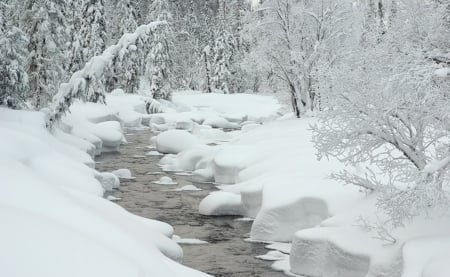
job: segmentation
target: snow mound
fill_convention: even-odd
[[[228,215],[243,215],[243,209],[240,196],[232,193],[224,192],[218,191],[220,192],[214,192],[212,193],[202,200],[199,206],[199,213],[203,215],[211,215],[215,216]]]
[[[177,185],[178,183],[172,180],[173,179],[167,176],[165,176],[161,177],[158,181],[154,181],[153,183],[161,185]]]
[[[160,156],[164,155],[162,154],[157,151],[150,151],[145,154],[147,156]]]
[[[193,185],[187,185],[185,186],[184,186],[180,188],[175,189],[172,191],[179,191],[177,192],[186,191],[199,191],[203,190]]]
[[[290,203],[276,207],[272,207],[266,210],[265,208],[260,210],[252,226],[251,233],[251,238],[258,240],[281,241],[291,242],[294,233],[299,230],[318,225],[329,216],[329,213],[326,202],[321,199],[315,198],[299,198],[299,199]]]
[[[128,169],[119,169],[117,170],[111,172],[111,173],[116,176],[120,179],[126,179],[124,180],[131,179],[135,179],[135,177],[133,177],[131,171]]]
[[[347,245],[343,247],[334,242],[338,240],[332,236],[339,236],[339,232],[332,228],[315,228],[300,231],[296,233],[293,241],[290,260],[291,271],[296,274],[311,276],[366,276],[369,271],[370,265],[370,257],[363,252],[358,251],[358,248]],[[352,237],[359,243],[360,233],[352,233],[345,236],[349,238]],[[365,246],[370,247],[370,244],[365,244]]]
[[[120,182],[119,177],[113,174],[114,173],[110,173],[104,172],[106,173],[100,173],[99,176],[100,181],[103,187],[106,191],[111,191],[120,187]]]
[[[198,139],[188,132],[184,130],[170,130],[162,133],[157,136],[155,141],[156,147],[158,152],[166,154],[177,154],[194,146],[202,144]]]

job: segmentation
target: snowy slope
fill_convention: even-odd
[[[28,112],[0,109],[0,211],[3,222],[0,232],[0,276],[7,276],[152,276],[208,276],[179,264],[182,258],[182,250],[171,238],[173,231],[172,227],[164,223],[139,217],[131,214],[115,204],[102,198],[104,191],[111,176],[97,172],[94,168],[93,154],[98,153],[107,146],[117,148],[123,143],[122,124],[126,123],[129,117],[123,115],[134,111],[133,102],[118,109],[114,107],[77,103],[73,108],[73,112],[51,134],[45,127],[46,114],[39,112]]]

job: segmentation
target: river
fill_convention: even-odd
[[[207,244],[181,244],[184,252],[183,264],[218,277],[232,276],[243,277],[249,276],[272,277],[280,277],[284,275],[271,269],[270,263],[254,257],[268,252],[263,243],[251,243],[243,240],[248,237],[252,222],[239,220],[239,217],[227,216],[215,217],[203,216],[198,213],[198,205],[202,199],[216,188],[210,184],[193,184],[203,191],[186,191],[178,192],[169,190],[191,184],[189,176],[182,176],[169,173],[159,174],[152,174],[161,171],[157,164],[162,156],[147,156],[149,139],[152,134],[149,130],[136,130],[128,129],[126,136],[129,143],[122,146],[119,152],[106,153],[97,158],[97,170],[102,171],[111,171],[123,168],[130,169],[136,179],[132,180],[122,181],[120,189],[111,194],[116,197],[121,199],[115,202],[132,213],[142,216],[166,222],[173,226],[176,234],[182,238],[193,238],[208,242]],[[151,182],[158,180],[162,176],[169,176],[178,182],[177,186],[158,185]]]

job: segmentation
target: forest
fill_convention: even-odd
[[[422,244],[436,257],[448,252],[448,247],[439,250],[430,243],[413,240],[422,237],[444,237],[437,242],[450,247],[448,236],[450,161],[450,2],[445,0],[83,0],[0,0],[0,157],[0,183],[15,185],[14,177],[1,179],[12,160],[39,172],[44,171],[23,155],[27,150],[11,150],[19,128],[24,137],[39,133],[43,141],[62,140],[84,153],[56,150],[76,160],[69,163],[81,176],[85,173],[107,191],[105,184],[125,177],[103,177],[79,167],[95,167],[96,159],[103,159],[102,153],[115,152],[126,143],[127,130],[144,126],[149,129],[150,143],[156,152],[148,156],[166,155],[155,163],[166,169],[193,173],[191,182],[212,182],[220,192],[213,191],[198,204],[200,214],[211,216],[239,215],[253,220],[249,239],[291,243],[291,252],[278,250],[290,267],[281,266],[277,270],[299,275],[339,277],[358,276],[439,277],[450,272],[439,259],[428,268],[424,257],[416,257]],[[340,256],[341,250],[356,260],[339,269],[339,262],[324,256]],[[355,229],[362,241],[374,245],[363,251],[349,242]],[[318,260],[305,258],[314,253],[313,247],[327,262],[322,272],[317,270]],[[408,265],[415,258],[422,262],[421,272],[412,274]],[[361,206],[361,213],[350,215],[346,202]],[[326,250],[311,242],[324,239],[330,245]],[[301,189],[304,180],[318,183],[315,188]],[[20,129],[24,121],[37,130]],[[150,276],[170,276],[162,271]],[[272,220],[280,226],[272,227]]]

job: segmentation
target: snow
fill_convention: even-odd
[[[234,94],[228,95],[212,93],[205,94],[198,92],[193,92],[189,93],[185,92],[182,92],[173,94],[173,102],[178,105],[205,110],[214,111],[220,114],[223,114],[225,118],[231,119],[236,118],[240,118],[239,121],[253,120],[254,121],[264,121],[276,117],[281,106],[274,97],[253,95],[249,94]]]
[[[92,158],[111,134],[117,132],[123,137],[121,126],[118,121],[102,121],[109,120],[104,110],[89,119],[83,115],[68,115],[60,126],[55,125],[50,133],[45,127],[46,114],[42,112],[29,112],[9,110],[0,108],[0,179],[0,216],[3,222],[0,234],[0,275],[5,276],[156,276],[207,276],[207,275],[181,265],[182,250],[171,238],[173,234],[173,228],[167,224],[133,215],[110,201],[120,200],[109,196],[109,201],[103,198],[104,190],[110,190],[119,187],[119,177],[131,178],[130,170],[120,170],[114,173],[100,173],[93,169],[95,163]],[[80,103],[80,110],[90,110],[88,103],[84,109]],[[102,126],[92,130],[90,126]]]
[[[161,185],[177,185],[178,183],[174,181],[169,177],[168,176],[165,176],[161,177],[158,181],[154,181],[153,183]]]
[[[158,152],[166,154],[177,154],[184,150],[186,150],[196,145],[202,144],[201,142],[191,134],[184,130],[169,130],[159,134],[156,138],[156,147]]]
[[[441,169],[446,167],[450,162],[450,157],[447,157],[441,160],[435,160],[428,163],[423,170],[424,173],[432,173],[437,171]]]
[[[70,113],[64,117],[63,122],[77,127],[72,130],[73,134],[89,141],[95,145],[102,152],[106,152],[117,151],[122,143],[126,142],[122,132],[122,127],[120,123],[120,119],[114,111],[107,106],[99,104],[89,103],[85,104],[77,101],[70,109]],[[98,142],[100,139],[101,143]]]
[[[276,261],[285,260],[290,256],[275,250],[274,251],[270,251],[266,254],[257,256],[257,258],[264,260],[271,261]]]
[[[273,250],[276,250],[287,254],[291,253],[291,249],[292,245],[291,243],[284,243],[276,242],[265,246],[265,248]]]
[[[183,244],[199,244],[207,242],[173,236],[173,228],[168,224],[132,215],[110,201],[121,200],[110,195],[103,200],[104,192],[120,188],[120,179],[134,179],[129,169],[121,169],[108,173],[96,172],[93,157],[105,151],[116,151],[125,141],[123,127],[141,128],[147,122],[154,129],[164,130],[149,141],[156,147],[144,156],[166,154],[159,163],[163,170],[179,172],[197,182],[215,182],[220,190],[205,197],[199,205],[199,214],[212,216],[239,215],[251,221],[250,241],[271,241],[266,247],[271,251],[257,258],[274,261],[273,268],[289,275],[322,276],[366,276],[439,277],[448,275],[450,248],[448,233],[450,223],[439,218],[418,217],[401,229],[394,230],[392,234],[397,240],[396,244],[387,246],[377,236],[376,230],[366,231],[357,220],[362,216],[371,220],[383,214],[376,213],[376,192],[367,195],[354,186],[343,186],[328,177],[345,166],[333,159],[317,161],[309,127],[316,122],[314,118],[293,119],[290,115],[268,122],[277,116],[278,105],[260,96],[205,96],[194,93],[186,95],[175,94],[176,102],[165,114],[145,115],[145,97],[124,95],[121,91],[116,91],[108,97],[108,105],[76,102],[67,116],[49,132],[45,129],[46,113],[13,111],[0,108],[0,190],[1,215],[6,225],[1,231],[0,272],[9,275],[20,263],[16,260],[24,255],[37,264],[32,276],[47,276],[68,268],[73,269],[73,275],[95,273],[117,275],[138,276],[142,273],[153,276],[206,276],[177,264],[182,258],[182,250],[175,242]],[[448,165],[449,158],[429,161],[423,172],[432,173]],[[169,176],[163,176],[155,183],[163,185],[177,185]],[[186,185],[169,191],[201,191],[194,185]],[[55,250],[59,253],[57,266],[47,266]],[[259,112],[254,107],[243,110],[240,100],[248,106],[269,105]],[[30,276],[28,268],[20,268],[19,276]],[[149,172],[157,176],[163,172]],[[222,131],[231,127],[233,132]]]
[[[291,271],[302,275],[321,276],[366,276],[369,270],[370,262],[370,258],[362,253],[351,251],[346,247],[341,247],[335,244],[327,237],[339,234],[335,229],[314,228],[300,231],[297,233],[293,242],[290,258]],[[361,242],[357,239],[362,235],[351,233],[355,241]],[[371,247],[366,244],[366,247]]]
[[[222,117],[217,116],[215,117],[209,117],[201,124],[210,126],[214,128],[232,129],[236,129],[240,128],[240,125],[235,123],[230,122],[226,119]]]
[[[133,177],[131,171],[128,169],[119,169],[111,172],[112,174],[116,176],[120,179],[126,179],[124,180],[131,179],[135,179],[135,177]]]
[[[227,142],[231,140],[231,136],[227,133],[219,129],[213,129],[209,126],[202,125],[198,125],[192,130],[192,134],[207,144],[220,144],[224,142]]]
[[[290,241],[297,230],[316,226],[331,215],[345,209],[351,202],[364,197],[356,187],[343,187],[327,177],[335,170],[343,167],[335,161],[316,161],[314,149],[310,141],[310,134],[307,127],[314,121],[305,119],[281,121],[266,124],[248,132],[244,132],[234,138],[231,143],[223,146],[214,157],[214,163],[215,181],[222,184],[221,189],[240,195],[244,212],[239,214],[255,218],[251,232],[251,238],[259,240],[280,241]]]
[[[119,177],[112,173],[104,172],[105,173],[100,173],[99,176],[100,181],[103,187],[106,191],[111,191],[114,189],[118,189],[120,186],[120,182]]]
[[[121,198],[115,197],[111,195],[110,195],[105,199],[112,201],[117,201],[121,200]]]
[[[442,68],[440,69],[439,69],[435,71],[435,75],[439,77],[444,78],[448,76],[450,72],[450,68]]]
[[[150,151],[146,153],[146,156],[161,156],[164,154],[157,152],[159,151]]]
[[[185,186],[184,186],[180,188],[175,189],[172,191],[179,191],[177,192],[186,191],[199,191],[203,190],[193,185],[187,185]]]
[[[173,240],[179,244],[195,245],[208,244],[208,242],[193,238],[182,238],[178,236],[174,235],[173,238]]]
[[[433,277],[447,276],[450,272],[449,258],[450,250],[450,237],[429,237],[427,238],[420,238],[409,242],[404,245],[402,250],[404,267],[401,277]]]
[[[212,215],[214,216],[231,215],[243,214],[243,208],[241,202],[240,196],[239,195],[227,192],[223,192],[219,191],[220,192],[214,192],[210,194],[210,195],[203,199],[199,206],[199,213],[203,215]]]
[[[48,118],[49,122],[56,122],[56,119],[60,117],[62,112],[66,112],[74,98],[85,98],[89,87],[86,83],[90,80],[101,80],[105,72],[116,57],[117,58],[122,53],[134,47],[137,41],[149,35],[160,27],[168,23],[164,21],[157,21],[148,24],[139,26],[134,33],[128,33],[123,35],[116,44],[112,45],[105,49],[101,55],[92,57],[84,66],[83,68],[73,74],[68,82],[61,84],[57,93],[53,98],[53,101]]]

